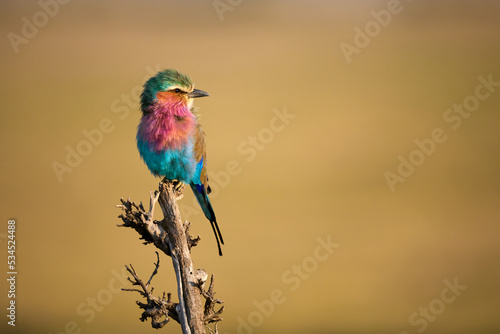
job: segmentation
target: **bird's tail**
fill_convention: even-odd
[[[190,185],[196,198],[202,209],[206,217],[210,222],[216,239],[219,253],[220,256],[222,256],[221,244],[224,244],[223,238],[218,226],[214,212],[206,191],[204,186],[200,186],[192,183]]]

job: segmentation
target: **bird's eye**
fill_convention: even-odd
[[[182,91],[178,88],[177,88],[173,91],[176,93],[180,93]]]

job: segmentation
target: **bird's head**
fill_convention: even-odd
[[[141,109],[144,114],[149,112],[149,107],[159,101],[169,104],[182,105],[190,109],[193,103],[193,98],[208,96],[208,93],[198,89],[194,89],[194,85],[189,77],[173,69],[167,69],[159,72],[148,80],[144,85],[144,89],[141,95]]]

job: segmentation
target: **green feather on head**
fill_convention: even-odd
[[[165,91],[174,86],[177,86],[185,90],[192,90],[192,83],[191,79],[187,76],[173,69],[166,69],[159,72],[154,76],[149,79],[144,85],[144,89],[141,95],[141,109],[143,113],[147,113],[146,108],[153,103],[156,99],[156,95],[158,92]]]

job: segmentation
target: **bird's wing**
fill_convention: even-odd
[[[204,133],[199,124],[198,123],[194,138],[194,154],[197,164],[196,173],[190,185],[197,200],[207,218],[211,223],[212,228],[215,235],[219,251],[219,255],[222,255],[220,243],[224,244],[223,239],[216,220],[215,214],[207,194],[210,194],[210,188],[208,184],[206,154],[204,138]]]
[[[195,184],[200,185],[198,186],[203,186],[207,194],[211,193],[208,183],[207,169],[206,154],[206,150],[204,138],[205,134],[202,129],[199,123],[196,128],[194,139],[195,139],[194,144],[194,153],[195,159],[197,166],[196,180],[193,180]]]

